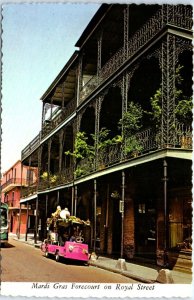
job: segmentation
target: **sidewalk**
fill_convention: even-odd
[[[98,267],[113,272],[115,272],[133,279],[144,283],[151,283],[156,282],[157,276],[158,278],[158,273],[157,266],[153,266],[155,265],[149,267],[134,263],[128,262],[126,262],[126,266],[127,270],[123,270],[116,267],[118,260],[112,259],[105,257],[101,257],[101,256],[96,260],[94,261],[90,260],[89,263],[90,265]],[[192,274],[186,273],[184,272],[171,270],[170,272],[172,276],[172,278],[175,284],[191,284],[192,282]]]
[[[125,268],[119,268],[117,267],[118,263],[118,260],[105,257],[99,255],[98,259],[94,260],[89,260],[89,265],[104,269],[109,271],[114,272],[133,279],[143,283],[151,283],[156,282],[159,273],[158,272],[158,267],[154,265],[147,266],[143,266],[143,263],[139,264],[130,262],[125,262],[126,270],[123,269]],[[192,274],[187,273],[179,271],[171,270],[170,273],[175,284],[191,284],[192,282]],[[25,241],[25,235],[20,235],[20,239],[18,239],[16,235],[11,235],[10,233],[10,236],[14,238],[14,240],[28,244],[33,246],[39,248],[42,242],[37,240],[37,244],[34,244],[34,239],[33,235],[28,234],[28,239],[29,240]]]

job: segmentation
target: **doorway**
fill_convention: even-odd
[[[135,226],[136,254],[138,256],[142,256],[151,259],[155,259],[156,257],[156,212],[155,201],[151,199],[145,199],[141,201],[138,201],[138,203],[136,207]]]

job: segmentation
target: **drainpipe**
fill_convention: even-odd
[[[95,253],[96,247],[96,204],[97,200],[96,202],[97,198],[96,185],[96,178],[94,181],[94,244],[93,249]]]
[[[27,209],[26,222],[26,230],[25,237],[25,241],[27,241],[28,225],[28,221],[29,213],[29,202],[27,202]]]

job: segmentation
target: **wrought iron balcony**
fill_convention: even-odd
[[[174,136],[173,140],[167,145],[162,145],[161,140],[161,133],[156,131],[151,128],[146,129],[139,132],[135,135],[135,139],[137,139],[139,146],[139,150],[135,150],[127,152],[124,143],[116,143],[108,146],[102,151],[98,151],[95,157],[82,159],[76,166],[75,168],[71,167],[65,170],[60,173],[51,174],[45,178],[40,178],[38,187],[38,191],[42,191],[70,183],[72,183],[74,179],[77,179],[95,172],[103,170],[115,165],[132,160],[138,156],[139,157],[147,153],[152,152],[163,149],[170,148],[174,149],[179,148],[191,150],[192,148],[192,131],[190,126],[185,126],[182,124],[177,124],[177,125],[174,131]]]
[[[79,100],[80,104],[99,86],[107,79],[117,71],[126,61],[130,59],[138,52],[160,32],[166,25],[170,25],[178,27],[189,30],[192,30],[193,23],[192,18],[192,8],[188,6],[182,5],[163,5],[163,8],[157,11],[157,13],[151,18],[129,39],[128,44],[126,48],[122,47],[112,56],[100,70],[98,75],[93,76],[82,88],[80,92],[80,98]]]
[[[38,186],[38,191],[42,191],[47,189],[59,186],[67,184],[72,182],[74,177],[73,172],[73,167],[71,167],[66,169],[61,172],[55,173],[54,175],[50,174],[47,178],[40,178],[40,180]]]
[[[10,179],[4,183],[1,187],[3,193],[7,192],[11,190],[15,187],[26,186],[27,184],[27,180],[23,178],[12,178]]]
[[[174,149],[179,148],[191,150],[192,148],[192,131],[190,126],[185,126],[182,124],[177,124],[177,125],[174,131],[174,139],[167,144],[162,145],[161,140],[161,133],[155,131],[151,128],[141,131],[134,136],[137,141],[139,146],[139,150],[134,150],[127,152],[124,143],[110,145],[96,155],[95,159],[91,159],[85,158],[79,162],[74,173],[76,179],[87,175],[94,172],[99,171],[120,163],[128,161],[145,154],[155,150],[170,148]]]
[[[30,185],[24,188],[22,188],[21,193],[21,198],[29,197],[30,196],[37,193],[37,188],[38,184],[37,182],[38,181],[34,182]]]
[[[38,148],[40,144],[41,133],[39,133],[22,151],[21,154],[21,160],[23,161],[33,152],[37,149],[38,149]]]
[[[47,120],[42,128],[41,134],[41,138],[43,138],[45,137],[54,130],[62,123],[75,111],[76,107],[76,100],[74,97],[67,105],[65,108],[58,111],[57,114],[54,113],[49,120]]]

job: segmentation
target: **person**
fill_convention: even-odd
[[[70,241],[73,242],[77,241],[76,240],[76,231],[74,229],[74,231],[71,237],[70,236]]]

